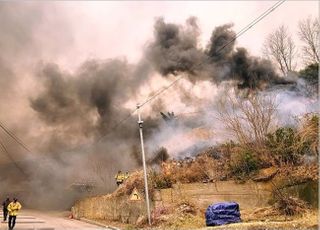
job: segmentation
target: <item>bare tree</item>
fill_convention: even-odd
[[[293,71],[295,69],[296,65],[295,63],[296,49],[295,45],[286,27],[285,26],[281,26],[268,36],[264,44],[263,51],[266,56],[277,63],[283,75],[286,75],[289,71]]]
[[[273,99],[269,97],[250,96],[250,97],[246,99],[238,98],[233,98],[229,97],[226,101],[220,103],[219,108],[219,118],[224,124],[227,129],[237,140],[241,144],[248,147],[257,149],[263,146],[267,135],[270,131],[272,125],[273,117],[276,111],[276,105]]]
[[[304,44],[302,48],[303,53],[305,61],[306,64],[310,64],[319,62],[320,61],[319,56],[319,52],[320,26],[319,19],[315,18],[313,20],[310,16],[308,19],[300,21],[299,24],[299,33],[298,33],[301,40]]]

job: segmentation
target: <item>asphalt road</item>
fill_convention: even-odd
[[[60,212],[56,212],[48,211],[46,212],[30,210],[22,210],[17,217],[16,224],[14,230],[74,230],[76,229],[81,230],[108,229],[106,228],[76,220],[65,217]],[[8,222],[0,222],[0,230],[8,230]],[[2,212],[0,212],[1,218],[3,217]]]

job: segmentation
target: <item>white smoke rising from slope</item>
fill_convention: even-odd
[[[200,101],[195,95],[194,101],[198,103],[189,103],[187,109],[188,113],[177,113],[175,124],[168,124],[164,122],[161,127],[161,131],[155,133],[150,138],[148,144],[151,153],[160,147],[164,147],[168,150],[169,154],[173,157],[181,158],[189,156],[193,156],[199,152],[202,148],[225,142],[233,138],[222,123],[218,116],[217,105],[227,95],[232,98],[238,97],[237,92],[232,89],[232,84],[225,83],[217,87],[208,82],[200,88],[203,97]],[[277,109],[274,117],[272,130],[282,126],[296,126],[298,122],[299,117],[305,114],[319,111],[319,100],[315,94],[310,95],[311,86],[303,80],[299,79],[297,85],[283,86],[277,86],[261,92],[257,96],[263,98],[269,98],[273,99]],[[173,108],[176,102],[169,101],[165,107],[169,107]],[[196,93],[196,90],[189,91],[191,99]]]

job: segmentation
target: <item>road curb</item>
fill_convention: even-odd
[[[97,221],[92,220],[85,218],[80,218],[79,220],[87,223],[95,225],[109,229],[114,230],[122,230],[119,228],[117,228],[113,226],[106,225]]]

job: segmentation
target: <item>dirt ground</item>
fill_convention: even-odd
[[[205,220],[204,216],[198,216],[187,215],[183,217],[174,215],[170,217],[168,216],[165,222],[159,224],[159,223],[155,226],[150,227],[146,225],[138,227],[136,226],[125,224],[121,224],[117,222],[111,222],[100,220],[99,222],[125,230],[142,229],[154,230],[171,229],[189,229],[204,230],[209,229],[222,230],[226,229],[227,230],[261,230],[282,229],[286,230],[295,229],[318,229],[319,225],[318,224],[318,210],[313,210],[309,211],[301,215],[290,217],[283,216],[279,215],[275,216],[269,216],[264,218],[260,215],[253,214],[257,210],[244,212],[241,217],[243,222],[242,223],[232,224],[222,226],[208,227],[205,226]]]
[[[293,229],[318,229],[319,226],[318,221],[318,210],[314,210],[306,213],[302,215],[293,217],[283,217],[285,216],[271,217],[262,221],[256,221],[252,220],[247,222],[244,219],[244,222],[235,224],[231,224],[223,226],[212,227],[200,228],[203,229],[212,229],[219,230],[226,229],[230,230],[234,229],[241,230],[253,230],[282,229],[286,230]]]

